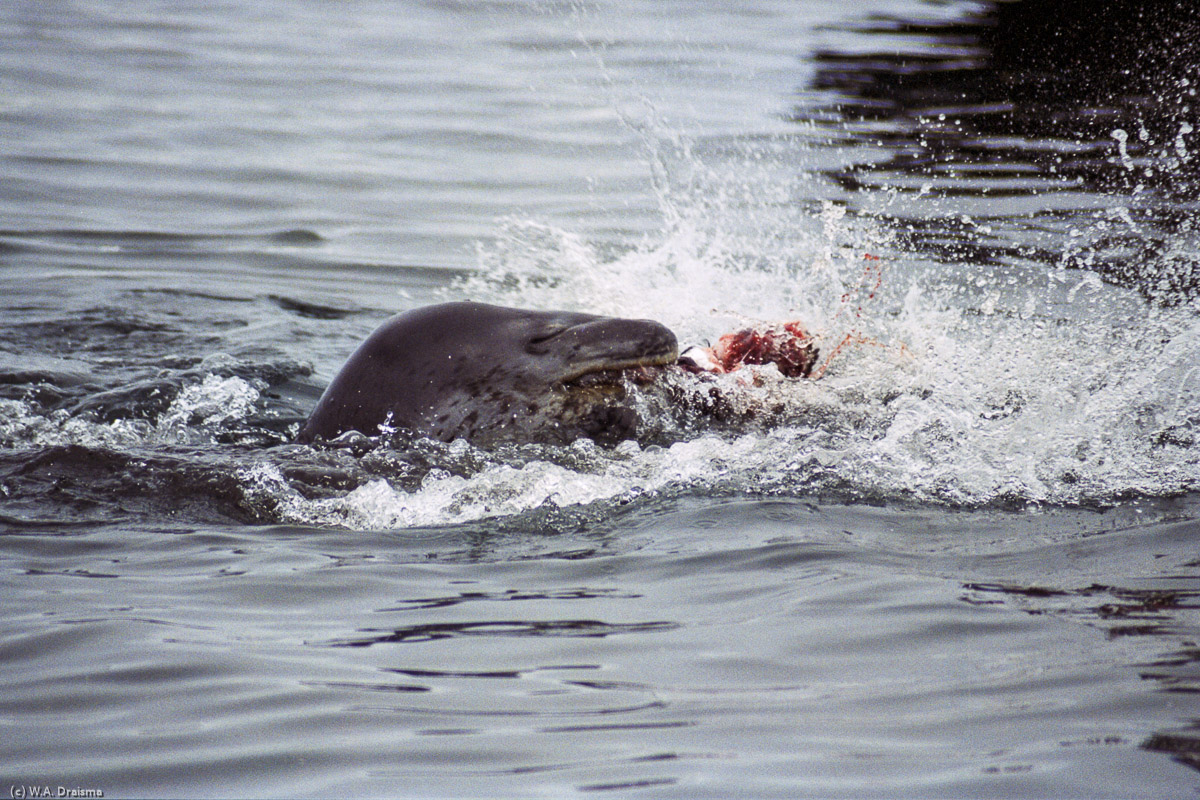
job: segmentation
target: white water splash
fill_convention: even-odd
[[[65,410],[57,410],[47,414],[41,413],[28,402],[21,400],[0,400],[0,446],[11,448],[80,445],[92,447],[133,447],[143,442],[153,427],[143,420],[122,419],[107,423],[99,423],[86,418],[75,417]]]
[[[155,427],[155,434],[160,440],[185,441],[192,431],[212,429],[236,420],[243,419],[252,411],[260,396],[260,388],[239,377],[223,377],[208,374],[200,384],[185,386],[169,407],[159,418]]]
[[[825,357],[850,335],[823,381],[777,382],[753,402],[786,406],[794,421],[772,430],[750,432],[731,442],[707,436],[663,450],[647,450],[598,474],[578,477],[589,488],[576,494],[517,490],[531,474],[499,471],[389,499],[389,503],[428,504],[421,519],[461,519],[534,508],[543,503],[573,503],[671,487],[725,487],[802,492],[836,484],[872,497],[976,505],[1000,501],[1053,504],[1102,503],[1133,495],[1161,495],[1200,490],[1200,323],[1193,307],[1156,308],[1131,291],[1104,284],[1095,273],[1058,271],[1040,286],[1035,276],[936,273],[896,252],[884,256],[877,286],[863,272],[863,256],[887,249],[888,238],[860,222],[851,226],[830,203],[805,219],[795,204],[782,212],[770,202],[747,202],[758,177],[690,164],[688,190],[661,196],[667,227],[661,239],[609,256],[569,232],[541,223],[509,219],[492,247],[482,249],[480,273],[457,288],[474,298],[515,305],[572,308],[662,320],[679,332],[683,344],[714,337],[751,321],[803,320],[821,336]],[[504,505],[447,501],[475,491],[488,497],[514,491]],[[696,448],[721,469],[695,469]],[[712,190],[721,180],[746,181],[745,186]],[[1124,160],[1126,136],[1114,131]]]
[[[650,121],[635,130],[645,143],[653,188],[661,213],[663,232],[619,253],[592,244],[577,234],[546,222],[514,217],[502,221],[494,240],[479,246],[479,270],[451,288],[450,294],[482,301],[536,308],[563,308],[603,314],[655,318],[675,330],[682,342],[693,343],[714,338],[738,326],[798,318],[823,331],[844,311],[844,297],[854,294],[864,281],[865,257],[887,248],[892,235],[848,216],[836,203],[800,202],[797,198],[812,197],[811,178],[794,168],[800,143],[785,137],[769,137],[704,160],[694,153],[694,145],[651,115]],[[903,293],[894,282],[883,288],[894,303]]]
[[[263,464],[239,472],[243,483],[253,488],[251,494],[267,501],[282,520],[300,524],[341,526],[356,529],[390,529],[466,522],[484,518],[514,515],[542,508],[563,509],[608,500],[631,500],[685,487],[725,484],[761,449],[761,439],[747,435],[731,441],[710,435],[664,447],[642,448],[631,441],[602,454],[591,440],[581,440],[572,447],[587,452],[598,465],[592,470],[577,470],[540,460],[520,465],[493,463],[467,478],[436,469],[427,474],[418,489],[410,491],[395,487],[382,479],[373,480],[338,498],[308,500],[291,488],[277,466]]]
[[[831,492],[878,501],[909,501],[974,506],[999,502],[1058,505],[1108,503],[1129,495],[1150,496],[1200,490],[1200,450],[1193,439],[1200,426],[1199,324],[1179,331],[1160,347],[1144,342],[1116,342],[1141,356],[1139,366],[1119,370],[1110,362],[1072,359],[1074,351],[1101,346],[1086,329],[1065,337],[1046,326],[1026,332],[984,330],[965,323],[945,337],[927,338],[917,352],[899,362],[883,350],[864,350],[839,373],[817,382],[776,378],[748,391],[752,401],[786,404],[800,416],[788,424],[731,436],[703,435],[665,447],[640,447],[630,441],[609,452],[583,439],[573,447],[589,451],[589,468],[574,468],[544,461],[510,463],[498,454],[483,469],[463,477],[434,469],[417,488],[401,488],[379,478],[339,497],[310,501],[292,490],[272,466],[248,478],[267,486],[286,522],[365,529],[390,529],[444,524],[689,492],[805,495]]]
[[[228,424],[245,418],[254,408],[260,397],[260,387],[240,377],[225,377],[209,374],[200,383],[185,385],[156,421],[124,418],[102,423],[86,416],[76,416],[62,409],[45,414],[26,401],[0,400],[0,445],[7,447],[36,447],[78,445],[94,448],[134,448],[147,445],[203,444],[213,442],[213,432]]]

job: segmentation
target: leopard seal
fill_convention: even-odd
[[[532,311],[473,302],[451,302],[409,310],[386,321],[359,346],[326,389],[296,438],[300,443],[333,439],[350,430],[372,436],[392,427],[448,442],[461,437],[483,446],[512,441],[536,441],[566,444],[584,436],[605,444],[637,436],[637,413],[620,401],[625,400],[624,370],[673,364],[679,355],[675,334],[658,322],[561,311]]]

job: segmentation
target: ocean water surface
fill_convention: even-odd
[[[673,797],[1182,797],[1200,793],[1200,117],[1200,22],[1185,3],[980,2],[619,2],[75,3],[15,1],[0,7],[0,396],[0,793],[103,792],[104,796]],[[660,319],[691,344],[749,325],[801,319],[821,345],[820,380],[720,378],[737,414],[720,425],[684,403],[656,441],[481,447],[399,436],[374,448],[294,444],[296,430],[353,348],[392,313],[451,299]]]

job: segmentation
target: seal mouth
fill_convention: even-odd
[[[637,383],[646,383],[658,373],[658,368],[675,364],[679,354],[673,351],[656,355],[605,362],[578,368],[562,378],[561,383],[566,387],[584,389],[615,388],[622,386],[627,377]]]

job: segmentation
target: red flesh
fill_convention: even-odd
[[[812,340],[799,322],[794,321],[760,330],[746,329],[722,336],[710,352],[723,372],[732,372],[745,364],[756,365],[775,364],[781,373],[788,377],[808,377],[816,361],[817,350]]]

